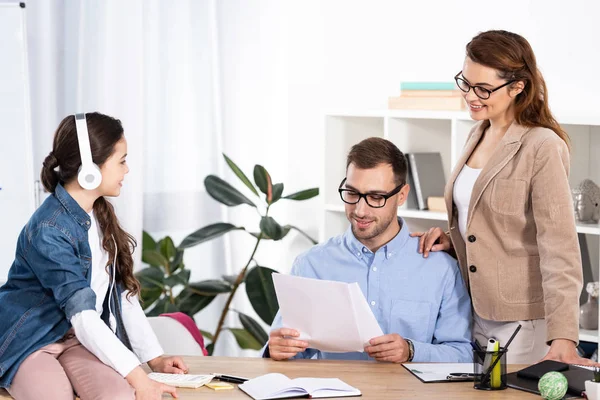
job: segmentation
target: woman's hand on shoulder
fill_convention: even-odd
[[[178,374],[183,374],[188,373],[188,368],[181,357],[177,356],[160,356],[148,361],[148,366],[155,372],[167,373]]]
[[[425,232],[414,232],[409,235],[412,237],[419,237],[418,253],[423,254],[423,257],[427,258],[430,251],[434,252],[441,251],[449,251],[452,246],[450,239],[442,229],[438,227],[434,227]]]

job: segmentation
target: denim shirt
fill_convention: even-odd
[[[294,263],[291,274],[303,277],[351,283],[357,282],[384,334],[396,333],[405,338],[412,340],[415,352],[413,362],[472,362],[470,341],[471,337],[471,303],[455,259],[443,252],[433,252],[426,258],[417,252],[419,239],[409,236],[409,228],[404,220],[400,218],[401,230],[392,240],[373,253],[354,236],[350,228],[343,234],[312,248],[299,256]],[[366,352],[331,353],[309,348],[293,358],[305,358],[363,360],[371,359]],[[272,325],[272,331],[286,325],[279,311]],[[266,345],[263,356],[268,357],[269,353]],[[307,305],[306,313],[310,313],[311,305]]]
[[[88,231],[91,222],[89,216],[67,192],[60,183],[56,189],[35,212],[18,237],[15,260],[10,268],[7,281],[0,289],[0,387],[8,388],[21,363],[32,353],[49,344],[54,343],[63,337],[71,327],[70,320],[73,315],[85,310],[95,310],[96,295],[90,286],[91,272],[91,251],[88,241]],[[122,320],[120,299],[123,287],[114,285],[111,300],[117,323],[117,336],[127,347],[131,348]],[[108,324],[108,311],[100,317]],[[104,309],[109,309],[106,299]]]

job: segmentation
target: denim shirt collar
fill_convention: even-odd
[[[397,255],[400,254],[409,237],[409,228],[403,218],[398,217],[398,221],[401,226],[400,232],[390,241],[380,248],[378,251],[384,251],[385,258],[388,259]],[[349,250],[356,256],[360,258],[363,252],[371,251],[355,237],[350,226],[344,234],[343,237],[344,242]]]
[[[54,195],[57,199],[72,217],[78,223],[87,230],[90,228],[91,220],[90,216],[81,207],[71,196],[59,182],[55,190]]]

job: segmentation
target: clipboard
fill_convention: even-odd
[[[466,380],[460,379],[448,379],[449,374],[473,374],[474,372],[473,363],[406,363],[401,364],[404,368],[423,383],[436,383],[463,382]]]

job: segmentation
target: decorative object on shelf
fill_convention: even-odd
[[[272,183],[271,176],[263,166],[257,164],[254,168],[254,185],[233,161],[223,154],[227,164],[248,190],[256,196],[252,200],[227,182],[216,176],[210,175],[205,178],[204,183],[207,193],[215,200],[231,208],[243,204],[254,208],[261,215],[258,232],[225,222],[215,223],[204,227],[186,236],[179,245],[175,246],[172,239],[168,236],[157,242],[145,231],[143,235],[142,261],[150,266],[135,274],[141,285],[142,306],[149,316],[180,311],[192,316],[210,304],[219,294],[227,294],[227,300],[222,309],[214,334],[201,330],[202,335],[211,342],[206,348],[211,356],[215,344],[223,331],[228,331],[234,336],[240,348],[259,350],[268,341],[268,335],[257,320],[232,308],[232,301],[238,289],[243,287],[254,310],[266,325],[270,325],[279,309],[271,275],[277,271],[260,265],[255,256],[261,242],[282,240],[291,231],[297,231],[313,244],[318,243],[298,227],[291,225],[280,225],[270,214],[272,206],[281,200],[289,200],[300,201],[312,198],[319,194],[319,188],[311,188],[283,196],[284,183]],[[190,269],[185,268],[183,258],[184,250],[201,244],[235,231],[244,232],[255,242],[252,253],[244,266],[234,275],[225,275],[219,278],[190,283]],[[225,317],[232,312],[236,313],[242,328],[229,326]]]
[[[400,90],[400,96],[388,98],[388,109],[423,110],[464,110],[466,107],[460,91],[456,89],[455,82],[402,82]]]
[[[599,307],[598,303],[599,289],[599,282],[589,282],[586,287],[586,290],[588,294],[588,301],[580,307],[580,325],[581,329],[594,330],[598,328],[598,313]]]
[[[547,400],[558,400],[562,399],[565,395],[567,391],[568,387],[568,382],[566,377],[562,373],[553,371],[545,374],[541,377],[538,383],[538,389],[540,393],[541,397]]]
[[[585,223],[598,223],[600,220],[600,187],[591,180],[589,179],[584,179],[577,187],[572,189],[572,190],[576,220]]]
[[[587,399],[592,400],[600,400],[600,368],[596,367],[593,367],[593,376],[594,374],[593,380],[589,380],[585,382],[585,391]]]

